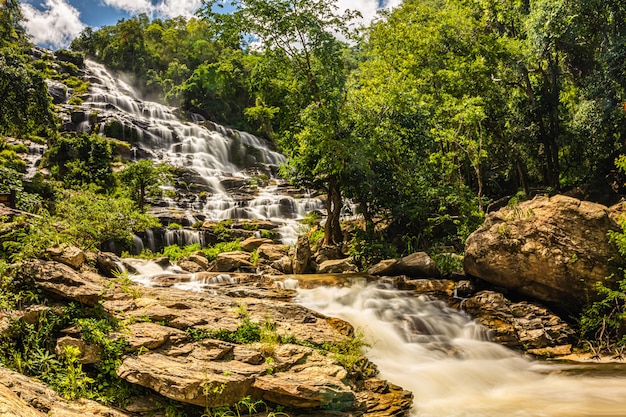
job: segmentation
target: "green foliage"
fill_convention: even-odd
[[[150,216],[137,212],[132,202],[127,199],[100,195],[86,189],[78,192],[74,191],[65,192],[64,197],[56,203],[56,214],[51,214],[45,211],[40,211],[40,216],[29,219],[22,228],[16,229],[12,235],[4,241],[3,248],[12,261],[17,261],[35,257],[45,257],[45,250],[49,247],[66,243],[70,243],[85,249],[93,249],[98,247],[106,241],[113,241],[130,246],[133,241],[134,231],[141,231],[159,226],[158,220]]]
[[[51,142],[42,164],[50,169],[53,178],[63,182],[66,188],[77,188],[89,184],[94,184],[105,189],[111,189],[114,184],[114,176],[111,168],[112,158],[112,150],[110,142],[106,139],[96,134],[81,134],[70,136],[62,136]]]
[[[241,251],[242,249],[240,243],[240,239],[234,241],[228,242],[220,242],[210,247],[204,248],[202,251],[210,262],[213,262],[216,258],[218,254],[225,252]]]
[[[626,270],[622,270],[623,275],[620,280],[610,276],[603,282],[597,282],[598,300],[587,305],[579,318],[580,330],[582,339],[596,345],[598,351],[610,351],[616,347],[626,346]],[[619,220],[622,231],[609,231],[608,236],[611,241],[615,243],[622,258],[622,265],[626,255],[626,217],[621,217]],[[620,155],[614,163],[621,171],[626,172],[626,156]],[[611,285],[611,281],[617,281],[616,284]]]
[[[32,65],[27,49],[22,50],[14,46],[2,46],[5,40],[0,38],[0,110],[0,136],[14,136],[19,138],[29,135],[51,136],[56,128],[54,115],[52,109],[51,99],[48,93],[46,84],[41,74]],[[1,16],[4,17],[4,8]]]
[[[180,259],[188,256],[193,253],[201,250],[199,243],[195,243],[181,248],[180,246],[176,245],[172,245],[166,246],[163,250],[162,256],[167,256],[171,262],[176,262]],[[160,254],[156,254],[155,256],[160,256]]]
[[[3,166],[0,165],[0,193],[8,193],[12,190],[16,190],[16,208],[29,212],[36,212],[41,205],[42,199],[39,194],[27,191],[23,182],[21,173],[12,168]]]
[[[129,163],[126,167],[117,174],[117,176],[123,188],[125,188],[130,196],[137,204],[141,212],[145,212],[145,206],[146,196],[158,193],[161,186],[167,184],[171,179],[171,170],[166,164],[156,164],[151,160],[141,160],[141,161]]]

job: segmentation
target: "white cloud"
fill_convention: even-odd
[[[158,15],[165,17],[188,16],[193,16],[195,12],[202,4],[201,0],[167,0],[160,2],[155,7]]]
[[[33,42],[40,45],[44,45],[54,48],[66,47],[72,39],[73,39],[84,29],[85,25],[80,21],[80,12],[64,0],[46,0],[43,6],[43,10],[39,10],[27,3],[22,3],[22,11],[26,21],[24,25],[27,31],[32,37]]]
[[[138,13],[145,13],[152,17],[159,16],[157,17],[170,18],[180,16],[193,16],[195,11],[202,5],[201,0],[162,0],[154,4],[149,0],[102,0],[104,4],[133,14]]]
[[[336,2],[339,11],[350,10],[355,10],[360,12],[362,17],[357,23],[365,26],[370,24],[376,17],[378,10],[383,9],[390,9],[396,7],[402,3],[402,0],[383,0],[383,7],[379,7],[379,0],[337,0]]]
[[[103,0],[103,3],[108,6],[131,13],[151,13],[153,7],[150,0]]]

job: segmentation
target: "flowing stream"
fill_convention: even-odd
[[[341,288],[321,287],[299,291],[299,303],[327,315],[344,319],[363,332],[365,339],[371,346],[367,355],[379,368],[382,377],[414,393],[414,407],[412,415],[422,417],[541,417],[626,416],[626,364],[602,368],[592,365],[569,365],[530,361],[509,349],[488,341],[486,332],[463,313],[423,296],[415,297],[381,285],[370,284]]]

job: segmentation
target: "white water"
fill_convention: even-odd
[[[194,178],[209,192],[205,198],[186,202],[183,208],[172,201],[171,206],[194,222],[196,216],[201,214],[203,219],[216,221],[228,219],[239,220],[261,219],[282,223],[283,227],[279,230],[286,244],[296,243],[297,220],[310,211],[323,209],[320,199],[297,199],[281,194],[277,186],[259,188],[256,198],[251,199],[229,194],[221,184],[222,180],[233,177],[249,179],[252,172],[264,173],[276,171],[278,165],[286,161],[283,155],[270,149],[264,141],[248,133],[234,130],[209,122],[202,124],[181,121],[174,113],[172,108],[153,102],[141,100],[132,87],[108,71],[103,65],[87,60],[86,65],[90,82],[89,95],[82,104],[86,112],[97,111],[100,117],[115,118],[140,139],[136,146],[153,157],[157,161],[164,161],[176,166],[183,167],[196,174]],[[180,234],[170,238],[176,240]],[[182,244],[195,243],[191,241]]]
[[[424,297],[412,297],[395,290],[373,286],[356,285],[349,288],[320,288],[299,291],[299,302],[312,309],[347,321],[364,332],[364,338],[372,345],[367,355],[378,367],[382,377],[414,393],[413,417],[541,417],[626,416],[626,365],[612,376],[577,376],[564,374],[568,367],[541,362],[532,362],[501,346],[487,341],[486,332],[464,314]]]

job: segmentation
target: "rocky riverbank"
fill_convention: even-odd
[[[262,416],[284,412],[291,416],[405,416],[412,405],[412,393],[377,377],[377,368],[362,355],[358,335],[348,322],[320,314],[294,303],[294,282],[299,280],[301,287],[349,285],[354,278],[390,283],[408,296],[426,296],[444,300],[451,308],[462,309],[491,331],[492,341],[540,357],[560,357],[571,354],[578,341],[569,317],[554,314],[546,305],[560,312],[577,311],[595,283],[615,270],[615,249],[602,238],[610,230],[620,230],[615,220],[620,211],[561,196],[537,199],[489,214],[484,226],[469,237],[465,257],[465,272],[444,276],[429,256],[418,252],[401,259],[383,261],[364,274],[354,275],[355,265],[340,249],[323,247],[313,251],[304,236],[292,250],[266,238],[251,236],[241,243],[242,251],[221,254],[211,263],[200,252],[180,259],[177,271],[164,270],[147,287],[134,284],[123,276],[115,278],[114,271],[125,267],[134,272],[136,266],[110,253],[85,253],[68,245],[49,249],[49,260],[29,260],[12,266],[8,275],[32,286],[45,302],[0,314],[0,336],[6,345],[21,326],[39,326],[69,305],[114,324],[105,334],[106,341],[95,339],[92,328],[73,326],[57,329],[52,336],[57,361],[67,357],[68,347],[77,349],[76,359],[86,371],[96,369],[108,353],[105,344],[120,342],[113,372],[120,381],[137,388],[122,407],[113,408],[79,397],[70,402],[37,380],[0,368],[0,413],[9,416],[171,416],[173,408],[197,417],[218,408],[255,400]],[[196,292],[180,289],[181,284],[195,285]],[[8,218],[17,213],[5,208],[2,214]],[[256,265],[249,261],[253,251],[259,257]],[[317,271],[320,275],[284,275]],[[161,268],[169,267],[168,259],[160,259]]]

